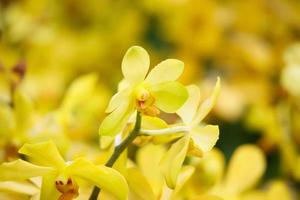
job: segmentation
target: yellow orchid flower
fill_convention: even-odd
[[[230,160],[229,161],[227,170],[225,172],[225,167],[223,155],[222,153],[214,150],[208,153],[208,155],[203,159],[194,164],[197,169],[201,169],[200,171],[196,170],[188,188],[189,188],[189,196],[191,197],[208,194],[215,195],[224,199],[224,200],[243,199],[249,196],[258,196],[259,191],[255,190],[255,187],[265,171],[266,167],[266,162],[263,151],[255,145],[245,144],[238,147],[234,152]],[[212,181],[206,181],[209,179],[213,179],[212,184],[207,188],[203,188]]]
[[[177,177],[179,173],[184,160],[188,152],[189,153],[195,156],[202,157],[204,153],[210,151],[213,147],[218,139],[219,133],[218,126],[210,125],[203,126],[199,126],[199,124],[203,119],[210,111],[216,102],[218,95],[220,91],[220,82],[219,77],[218,79],[213,92],[210,98],[206,99],[201,105],[199,105],[200,99],[200,93],[199,88],[193,85],[188,87],[189,97],[185,104],[180,108],[177,112],[182,119],[187,128],[185,135],[172,145],[168,152],[166,153],[161,162],[162,170],[165,176],[167,184],[170,188],[174,188],[176,184]],[[177,129],[175,125],[174,130]]]
[[[178,177],[176,186],[174,190],[169,189],[164,182],[164,178],[159,166],[159,162],[166,151],[163,145],[156,145],[149,143],[143,147],[138,150],[136,157],[136,166],[127,168],[127,174],[126,179],[128,182],[130,190],[130,199],[135,200],[152,200],[150,199],[169,200],[182,199],[180,192],[193,173],[194,171],[194,166],[185,166],[182,168]]]
[[[27,181],[8,181],[0,182],[0,195],[0,199],[15,199],[13,200],[20,199],[27,199],[32,198],[38,195],[39,195],[39,187],[35,184],[33,182],[29,181],[25,180]],[[3,194],[11,196],[10,198],[5,198],[1,196]]]
[[[125,179],[120,173],[113,169],[108,167],[95,165],[91,162],[83,158],[79,158],[69,162],[65,162],[55,145],[52,141],[43,142],[34,144],[24,144],[18,152],[26,156],[27,156],[30,162],[24,161],[20,159],[12,162],[7,162],[0,165],[0,181],[20,181],[35,177],[42,176],[42,182],[40,198],[42,200],[56,200],[58,199],[71,200],[77,197],[79,187],[77,183],[80,183],[82,180],[93,184],[113,194],[117,199],[126,200],[128,193],[128,187]]]
[[[151,70],[147,76],[150,62],[148,53],[142,47],[134,46],[127,50],[122,62],[122,70],[124,77],[124,81],[121,83],[119,92],[113,96],[106,110],[107,113],[111,113],[103,120],[99,130],[100,134],[106,136],[115,136],[123,129],[131,115],[137,110],[145,115],[154,116],[158,115],[161,110],[167,113],[174,113],[182,106],[188,97],[188,94],[184,86],[175,81],[182,74],[184,67],[183,62],[175,59],[168,59],[163,61]]]
[[[266,200],[280,199],[281,200],[292,200],[294,199],[292,194],[288,186],[284,182],[279,180],[274,180],[276,181],[272,181],[268,187],[268,188],[266,192],[266,196],[267,196]]]
[[[284,58],[286,66],[283,69],[281,73],[281,83],[282,87],[286,90],[292,95],[299,97],[300,95],[300,89],[299,84],[300,86],[299,78],[298,78],[300,74],[300,62],[299,58],[300,52],[300,44],[298,43],[292,45],[288,48],[287,49],[284,54]]]

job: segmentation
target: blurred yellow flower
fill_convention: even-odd
[[[0,181],[9,181],[13,180],[16,181],[25,180],[29,178],[41,176],[43,177],[42,182],[40,199],[54,200],[61,199],[75,199],[78,195],[78,187],[77,183],[81,180],[84,180],[100,187],[110,192],[119,199],[127,199],[128,190],[126,181],[120,173],[113,169],[108,167],[95,165],[86,159],[80,158],[70,162],[65,162],[59,153],[53,142],[50,141],[33,144],[25,144],[18,152],[29,157],[30,162],[24,161],[20,159],[16,160],[16,161],[4,163],[0,165]]]

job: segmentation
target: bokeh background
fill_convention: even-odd
[[[17,68],[26,69],[26,73],[19,86],[30,98],[34,105],[34,116],[42,121],[34,127],[33,138],[41,129],[53,136],[62,130],[52,125],[51,114],[60,109],[71,110],[73,117],[68,119],[67,136],[72,142],[85,141],[96,144],[98,135],[98,127],[104,115],[104,109],[122,77],[120,66],[123,55],[130,46],[139,45],[147,49],[151,57],[151,66],[155,66],[160,61],[167,58],[177,58],[185,62],[185,71],[181,80],[185,84],[197,83],[201,88],[203,96],[209,94],[218,75],[222,82],[222,91],[217,105],[205,122],[220,125],[220,138],[216,146],[223,152],[227,161],[238,146],[248,143],[255,144],[264,151],[267,161],[267,168],[259,185],[279,179],[286,183],[296,199],[300,189],[300,48],[300,17],[300,1],[295,0],[114,0],[0,0],[0,69],[1,73],[0,96],[2,104],[12,101],[10,84],[6,72]],[[97,77],[97,83],[87,95],[83,89],[84,98],[80,93],[67,98],[68,88],[75,79],[86,74]],[[11,149],[11,143],[18,144],[22,139],[11,142],[12,138],[7,133],[1,132],[1,149]],[[0,123],[0,131],[9,125],[3,119]],[[77,103],[71,102],[73,98],[82,98]],[[62,144],[65,139],[60,138],[55,141]],[[9,77],[14,80],[21,77]]]

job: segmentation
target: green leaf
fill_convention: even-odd
[[[180,83],[171,81],[172,82],[167,82],[155,85],[151,87],[150,86],[150,91],[153,96],[154,96],[155,100],[155,106],[156,106],[163,111],[169,113],[173,113],[175,112],[184,104],[188,97],[188,93],[185,87],[181,84]]]
[[[150,62],[149,56],[145,49],[141,47],[137,46],[132,46],[134,47],[129,48],[126,53],[122,61],[122,71],[124,76],[127,81],[133,85],[135,85],[142,82],[144,79],[147,73],[149,68]]]

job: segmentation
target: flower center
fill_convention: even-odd
[[[155,103],[155,99],[151,94],[145,87],[141,86],[137,87],[137,88],[135,92],[136,104],[136,106],[138,111],[145,115],[154,116],[156,116],[160,114],[160,112],[156,107],[154,104]]]
[[[59,196],[59,200],[72,200],[78,196],[79,194],[78,189],[79,191],[79,188],[75,181],[74,181],[70,178],[69,177],[65,183],[63,181],[59,180],[55,182],[56,187],[59,192],[62,193],[60,197]]]

